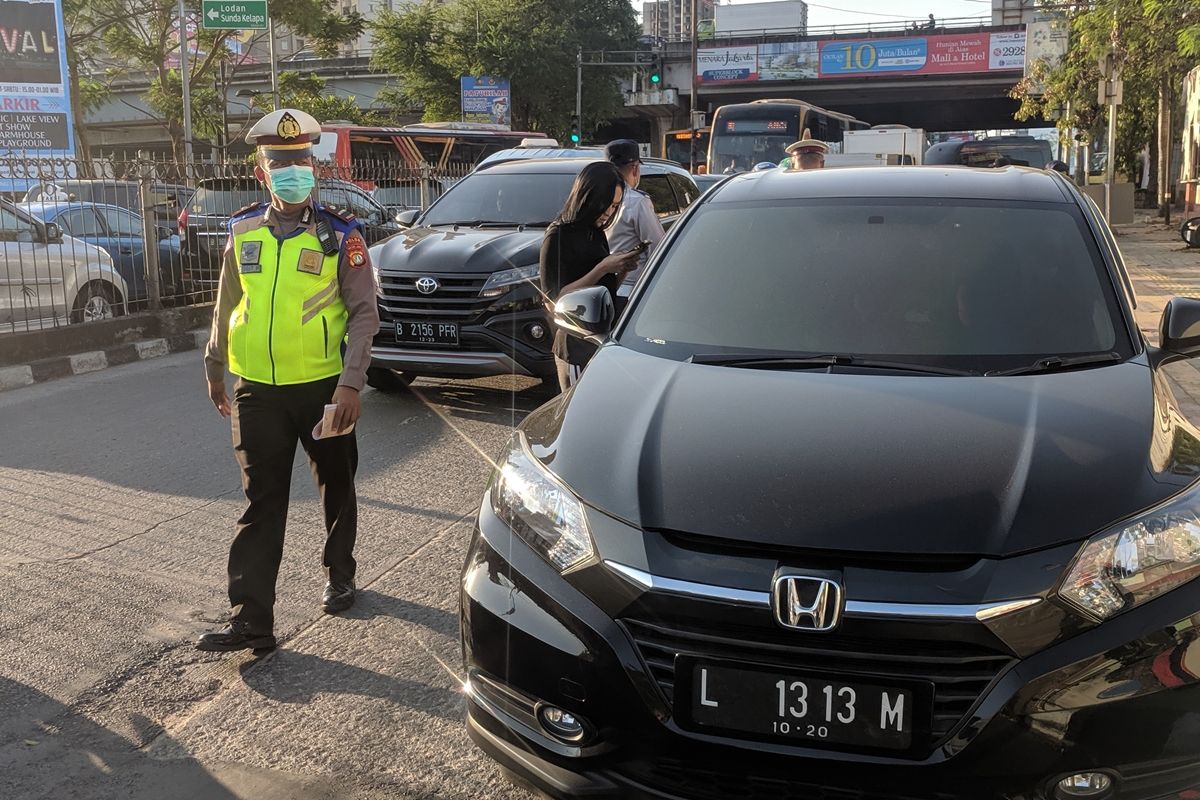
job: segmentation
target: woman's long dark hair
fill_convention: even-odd
[[[594,226],[596,222],[612,204],[615,191],[618,186],[624,187],[624,181],[617,167],[608,161],[589,163],[579,174],[574,182],[570,193],[559,216],[560,221],[565,224],[582,224],[588,226]],[[615,213],[609,223],[616,218]]]

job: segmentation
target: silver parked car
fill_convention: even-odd
[[[110,318],[124,313],[128,292],[126,281],[115,268],[111,256],[100,248],[64,235],[55,223],[44,223],[8,202],[0,201],[0,325],[50,318],[67,318],[74,323]]]

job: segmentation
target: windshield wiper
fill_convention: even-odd
[[[451,223],[454,228],[463,227],[475,228],[490,227],[518,227],[521,223],[510,221],[480,220],[473,220],[471,221],[460,221]]]
[[[988,377],[1025,375],[1064,370],[1073,368],[1118,362],[1122,360],[1122,356],[1114,351],[1104,354],[1073,357],[1052,356],[1039,359],[1032,364],[1010,369],[991,371],[984,374]]]
[[[690,363],[756,369],[803,369],[813,367],[846,366],[873,369],[953,376],[970,376],[979,374],[973,371],[894,361],[862,358],[856,356],[837,354],[812,355],[714,354],[695,354],[688,359]]]

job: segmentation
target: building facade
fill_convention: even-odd
[[[691,37],[692,21],[691,16],[692,0],[653,0],[642,4],[642,23],[644,35],[667,39],[687,39]],[[714,19],[716,5],[715,0],[698,0],[698,17],[701,21]]]

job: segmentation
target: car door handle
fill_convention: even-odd
[[[132,247],[120,247],[119,252],[123,254],[132,254],[134,251]]]

